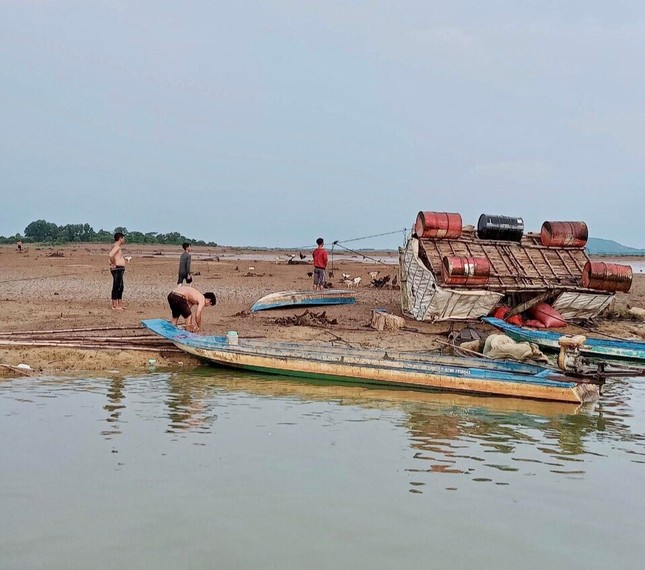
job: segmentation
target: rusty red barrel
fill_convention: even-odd
[[[444,256],[442,262],[442,279],[446,285],[484,285],[488,284],[490,276],[490,264],[487,258],[480,257],[460,257]]]
[[[462,219],[460,214],[456,213],[422,211],[418,213],[415,225],[415,235],[420,238],[459,238],[462,232]]]
[[[541,231],[541,244],[547,247],[573,247],[582,248],[586,245],[588,238],[588,229],[586,223],[581,221],[545,221],[542,226]]]
[[[612,292],[628,292],[631,286],[633,278],[632,269],[630,266],[626,265],[593,261],[588,261],[583,268],[582,281],[583,287]]]

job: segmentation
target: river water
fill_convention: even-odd
[[[205,368],[183,373],[83,378],[27,378],[0,380],[0,569],[138,568],[307,569],[531,568],[642,568],[645,527],[645,389],[643,379],[611,381],[600,403],[586,410],[563,404],[327,385]]]

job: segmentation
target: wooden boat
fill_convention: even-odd
[[[316,379],[401,387],[416,389],[434,389],[565,402],[579,404],[597,400],[600,391],[598,385],[575,380],[556,371],[532,364],[463,358],[430,354],[409,353],[386,350],[367,350],[307,343],[273,342],[243,338],[229,341],[227,336],[201,336],[182,330],[161,319],[141,321],[144,326],[175,344],[178,348],[207,361],[219,365],[267,373]]]
[[[287,307],[326,305],[352,304],[356,301],[354,293],[348,290],[336,289],[325,289],[327,290],[295,291],[283,291],[270,294],[256,301],[251,308],[251,312]]]
[[[645,362],[645,342],[639,341],[605,339],[597,338],[587,338],[579,350],[580,354],[587,357]],[[503,320],[492,317],[483,317],[483,321],[497,328],[515,341],[536,343],[541,349],[549,351],[560,351],[559,340],[564,334],[545,330],[537,330],[520,327],[510,324]]]

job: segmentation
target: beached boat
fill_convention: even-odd
[[[586,338],[585,343],[578,349],[581,355],[601,359],[612,359],[645,362],[645,342],[639,341],[604,339],[600,338]],[[549,351],[560,351],[559,339],[565,336],[560,332],[555,332],[544,330],[538,330],[519,327],[493,317],[484,317],[483,321],[497,328],[511,338],[517,341],[537,344],[541,349]]]
[[[417,389],[434,389],[575,403],[579,404],[596,400],[599,395],[599,385],[575,380],[556,371],[531,364],[415,353],[398,352],[389,350],[368,350],[308,343],[275,342],[252,339],[222,336],[200,336],[175,327],[164,319],[142,320],[144,326],[175,344],[179,348],[209,362],[224,366],[282,375]]]
[[[254,303],[250,310],[253,312],[277,308],[307,306],[328,305],[352,304],[356,302],[354,293],[348,290],[338,289],[328,289],[324,290],[298,291],[284,291],[273,293],[263,297]]]

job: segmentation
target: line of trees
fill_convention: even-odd
[[[115,232],[122,232],[126,237],[127,242],[138,244],[158,244],[179,245],[184,242],[189,242],[195,245],[202,245],[216,247],[217,243],[190,239],[177,232],[166,233],[129,231],[124,227],[117,227],[112,232],[102,229],[95,231],[88,223],[60,225],[42,220],[37,220],[32,222],[24,229],[24,235],[18,234],[8,237],[0,236],[0,244],[11,244],[21,240],[26,243],[50,243],[57,244],[85,242],[104,243],[112,243]]]

